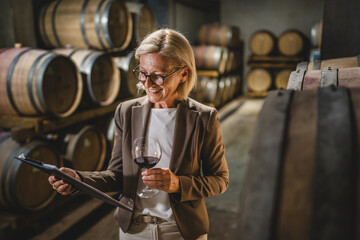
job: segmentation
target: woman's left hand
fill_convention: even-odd
[[[166,168],[157,168],[153,169],[148,169],[143,172],[142,173],[142,179],[145,184],[146,185],[151,188],[158,189],[166,192],[171,193],[179,192],[180,190],[179,177],[174,174],[173,174],[171,170]]]

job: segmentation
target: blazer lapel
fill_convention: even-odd
[[[146,98],[142,104],[141,102],[141,105],[132,107],[131,126],[132,137],[131,148],[131,153],[132,151],[132,145],[135,139],[141,137],[145,137],[147,130],[151,107],[152,104],[149,102],[147,98]],[[140,169],[137,164],[133,163],[133,172],[136,176],[138,174]]]
[[[190,109],[186,101],[181,101],[177,106],[177,110],[175,120],[174,138],[173,145],[173,149],[170,161],[170,171],[171,169],[175,175],[178,172],[181,162],[185,155],[187,148],[188,144],[191,144],[191,136],[194,129],[195,122],[198,115],[196,111]]]

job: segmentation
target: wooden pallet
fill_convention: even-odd
[[[37,240],[60,239],[68,239],[67,235],[76,238],[76,234],[80,236],[80,229],[87,230],[87,228],[91,226],[92,222],[97,222],[104,215],[110,210],[114,209],[116,208],[103,202],[97,199],[93,198],[86,200],[83,204],[76,206],[63,216],[59,218],[51,225],[39,233],[34,236],[31,240]],[[86,228],[80,227],[85,224],[87,226]]]
[[[214,70],[197,70],[197,75],[202,76],[212,77],[216,78],[220,76],[218,75],[220,75],[218,71]]]
[[[303,57],[297,57],[277,56],[250,56],[249,55],[247,65],[253,68],[267,68],[288,69],[295,69],[297,64],[305,60]]]
[[[268,92],[248,92],[245,94],[249,97],[254,98],[263,98],[267,96]]]
[[[64,118],[51,118],[50,116],[34,117],[3,116],[0,116],[0,128],[11,131],[11,136],[13,140],[20,141],[24,141],[32,138],[38,135],[58,130],[87,120],[105,115],[114,112],[118,104],[123,101],[128,100],[126,99],[122,100],[119,100],[108,106],[93,109],[85,110],[78,112],[68,117]]]
[[[59,195],[57,199],[45,209],[35,212],[19,213],[0,210],[0,236],[6,239],[31,239],[35,240],[50,239],[56,239],[67,234],[69,235],[71,231],[76,231],[76,227],[84,222],[91,222],[93,217],[94,213],[100,209],[104,212],[104,207],[108,212],[108,209],[114,209],[114,207],[87,195],[69,196],[65,197]],[[117,194],[110,194],[111,196],[115,196]]]

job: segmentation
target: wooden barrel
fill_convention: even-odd
[[[221,104],[225,104],[227,102],[232,98],[231,94],[232,82],[230,77],[229,76],[225,76],[220,79],[219,82],[223,82],[224,86],[224,90],[223,91],[221,100]]]
[[[321,60],[308,62],[304,62],[298,63],[297,68],[297,69],[310,70],[318,70],[330,67],[333,68],[343,68],[360,67],[360,56],[353,56],[355,57],[350,57],[338,58]]]
[[[293,70],[287,69],[283,69],[285,70],[278,71],[275,75],[275,84],[276,88],[281,89],[287,89],[288,82],[290,75],[292,71]]]
[[[234,96],[240,95],[242,94],[243,84],[242,77],[238,74],[233,74],[231,75],[230,75],[234,82]]]
[[[278,49],[281,54],[287,56],[294,56],[303,55],[308,48],[308,45],[307,40],[304,34],[297,30],[286,30],[278,37],[277,46]]]
[[[101,49],[102,50],[115,48],[124,49],[130,44],[132,37],[132,20],[131,15],[126,6],[123,2],[115,0],[86,0],[82,1],[64,0],[58,0],[50,3],[43,7],[39,16],[39,28],[42,41],[49,47],[64,47],[69,45],[72,47]]]
[[[199,44],[209,45],[213,45],[227,47],[234,47],[238,45],[240,41],[240,31],[239,27],[222,24],[205,24],[200,27],[200,28],[198,32],[198,40]]]
[[[204,86],[204,90],[205,96],[204,94],[203,101],[206,103],[210,103],[217,107],[221,105],[222,103],[223,94],[225,86],[224,82],[223,81],[219,81],[218,78],[212,77],[204,77],[206,76],[199,78],[201,86]]]
[[[0,207],[4,209],[36,211],[46,208],[53,200],[56,195],[48,181],[48,175],[14,158],[22,153],[26,156],[43,162],[61,167],[62,163],[60,155],[52,146],[45,142],[39,141],[34,141],[24,144],[20,144],[14,141],[9,137],[0,139],[0,194]]]
[[[255,32],[250,36],[249,43],[250,50],[253,55],[264,56],[273,54],[276,50],[276,38],[273,33],[267,30],[260,30]]]
[[[157,25],[155,16],[152,10],[148,5],[139,3],[131,2],[126,2],[126,5],[128,9],[132,16],[133,22],[133,41],[136,47],[144,38],[145,38],[145,36],[157,29]]]
[[[47,51],[38,49],[22,48],[10,48],[0,54],[0,113],[6,115],[34,116],[48,114],[52,114],[58,117],[66,117],[72,114],[78,108],[82,95],[83,85],[75,65],[69,58]]]
[[[240,51],[238,51],[230,50],[229,48],[228,53],[228,59],[227,59],[224,73],[228,73],[239,72],[241,68],[242,58],[241,60],[241,55]]]
[[[1,48],[0,50],[0,54],[5,51],[9,50],[11,48]]]
[[[308,71],[300,70],[293,71],[290,76],[288,84],[287,89],[298,90],[304,90],[333,85],[337,86],[352,87],[356,87],[360,86],[359,75],[360,77],[360,67],[356,67],[354,68],[342,68],[338,69],[334,68],[328,68],[320,70],[312,70]]]
[[[139,61],[135,58],[135,54],[133,50],[126,55],[127,56],[113,57],[114,62],[121,74],[121,80],[122,80],[120,92],[120,96],[123,97],[134,97],[139,95],[139,91],[137,85],[139,81],[136,78],[133,72],[133,69],[137,67],[139,65]]]
[[[231,75],[229,76],[231,80],[231,88],[230,95],[232,100],[238,93],[238,87],[241,87],[237,85],[241,85],[240,78],[240,76],[238,75]]]
[[[119,71],[113,62],[111,56],[95,50],[77,49],[55,49],[54,52],[70,57],[75,63],[79,70],[82,74],[84,83],[84,89],[83,100],[81,104],[83,106],[95,105],[98,106],[107,106],[114,102],[119,93],[121,81]]]
[[[227,97],[226,102],[230,101],[231,100],[235,97],[236,86],[237,82],[237,78],[233,75],[230,75],[226,76],[228,82],[227,85],[228,83]]]
[[[235,68],[236,61],[235,56],[235,52],[231,50],[229,50],[228,54],[228,58],[225,68],[225,72],[228,73],[232,72],[236,67]]]
[[[196,65],[197,69],[202,70],[217,70],[221,75],[225,72],[228,59],[228,49],[223,47],[206,45],[202,45],[198,46],[194,46],[193,49],[194,52]]]
[[[77,170],[86,171],[98,171],[102,169],[105,159],[107,151],[106,139],[104,133],[96,127],[91,125],[87,125],[78,131],[74,130],[70,132],[65,136],[64,141],[66,145],[66,159],[70,161],[71,167]]]
[[[249,89],[254,92],[266,92],[271,87],[272,83],[272,78],[271,74],[267,69],[261,68],[253,68],[248,74],[246,78],[246,82]]]
[[[328,240],[349,239],[358,239],[360,223],[359,190],[360,177],[359,170],[359,142],[360,110],[358,106],[360,102],[360,88],[328,87],[302,91],[277,90],[269,92],[257,121],[241,198],[237,237],[243,240],[265,239],[284,240],[292,239],[297,240],[324,239]]]
[[[311,43],[312,47],[319,47],[321,46],[322,34],[322,25],[323,27],[322,21],[318,21],[320,22],[317,22],[312,26],[310,34],[311,36]]]
[[[189,96],[194,99],[200,102],[204,102],[206,94],[206,86],[209,76],[197,75],[197,82],[195,86],[190,93]]]

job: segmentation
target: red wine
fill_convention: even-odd
[[[135,163],[138,165],[140,165],[138,166],[142,168],[146,168],[148,169],[153,167],[159,162],[159,158],[155,157],[146,156],[142,157],[139,157],[135,159]]]

